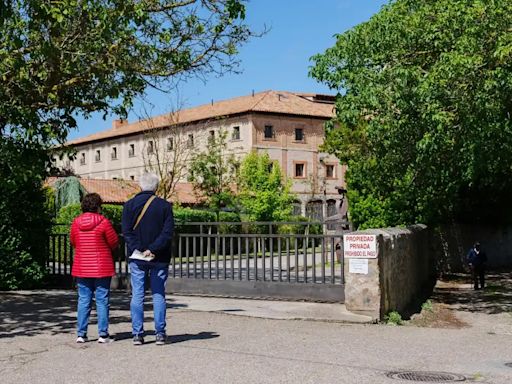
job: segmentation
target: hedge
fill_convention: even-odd
[[[184,225],[181,223],[198,222],[211,222],[216,221],[216,216],[214,212],[203,210],[188,208],[177,207],[173,209],[176,226],[176,230],[182,233],[199,233],[199,226],[192,226]],[[54,229],[54,233],[64,233],[69,231],[69,227],[74,219],[81,214],[81,208],[79,204],[75,204],[61,208],[57,216],[56,222],[58,225]],[[101,208],[101,213],[111,221],[115,229],[119,232],[121,231],[121,222],[123,206],[119,205],[103,204]],[[220,220],[224,222],[240,222],[240,217],[237,213],[229,212],[220,212]],[[240,233],[240,225],[221,225],[219,228],[220,233]]]

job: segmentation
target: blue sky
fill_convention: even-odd
[[[166,94],[153,90],[149,91],[144,100],[137,100],[133,110],[128,117],[129,122],[136,120],[142,115],[144,109],[154,114],[162,114],[176,107],[177,103],[186,108],[221,100],[248,94],[269,89],[307,92],[330,93],[328,88],[308,77],[309,58],[334,45],[335,41],[334,35],[343,32],[368,19],[380,9],[388,0],[252,0],[247,4],[246,21],[255,30],[261,30],[265,24],[271,28],[270,32],[261,38],[254,39],[240,49],[241,75],[230,74],[220,78],[208,77],[206,84],[199,80],[190,80],[179,87],[179,102],[175,94]],[[78,118],[78,129],[70,133],[69,139],[81,137],[110,128],[114,116],[108,116],[105,121],[98,113],[88,120]]]

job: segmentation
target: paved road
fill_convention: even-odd
[[[473,327],[458,329],[433,329],[408,326],[398,327],[370,324],[365,325],[318,321],[276,320],[232,315],[244,304],[235,300],[225,313],[211,312],[209,308],[188,304],[186,299],[170,299],[168,321],[172,343],[161,347],[155,345],[152,337],[147,337],[148,343],[140,347],[131,346],[128,304],[125,295],[115,294],[112,301],[111,331],[118,340],[108,345],[100,345],[94,342],[78,345],[74,343],[75,299],[73,292],[0,293],[0,383],[295,383],[349,383],[378,384],[407,383],[386,378],[386,372],[398,370],[440,371],[459,374],[482,383],[509,384],[512,380],[512,369],[505,366],[505,362],[512,362],[512,317],[509,312],[492,313],[465,311],[462,315]],[[96,330],[91,326],[90,337],[95,338]],[[145,328],[153,329],[149,322]]]

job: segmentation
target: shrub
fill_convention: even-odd
[[[81,214],[81,206],[78,204],[72,204],[64,207],[60,209],[55,223],[60,224],[54,229],[54,233],[64,233],[69,230],[69,227],[75,218]],[[117,231],[121,231],[121,224],[122,212],[123,206],[119,205],[106,204],[102,204],[101,212],[104,216],[110,220],[114,227]],[[61,225],[65,225],[65,228],[61,227]]]
[[[120,232],[121,230],[121,224],[123,207],[122,205],[104,204],[103,204],[101,209],[101,213],[107,218],[111,221],[116,231]]]
[[[173,210],[176,226],[176,230],[185,233],[199,233],[199,226],[183,225],[189,222],[212,222],[216,220],[215,213],[209,211],[189,208],[177,207]],[[74,219],[81,214],[81,208],[79,204],[74,204],[61,208],[57,216],[56,223],[60,225],[54,227],[54,233],[65,233],[69,231],[69,227]],[[121,223],[123,206],[119,205],[103,204],[100,212],[111,221],[115,229],[119,232],[121,231]],[[220,212],[220,220],[228,222],[240,222],[240,217],[237,213],[227,212]],[[238,233],[240,226],[232,225],[221,225],[220,228],[221,233]]]
[[[219,218],[221,222],[241,222],[241,219],[239,214],[235,212],[220,212],[220,216]],[[219,226],[219,233],[225,233],[229,234],[230,233],[234,234],[241,233],[241,225],[231,224],[223,224]]]
[[[322,234],[322,225],[313,223],[307,225],[306,224],[312,221],[310,219],[302,216],[293,216],[288,220],[291,222],[300,222],[305,224],[278,224],[276,233],[281,234]]]
[[[433,310],[433,304],[431,300],[429,299],[423,303],[422,306],[422,310],[425,311],[432,312]]]
[[[31,288],[40,285],[45,274],[46,246],[50,228],[50,216],[47,210],[45,192],[42,187],[47,157],[46,152],[35,144],[25,141],[18,141],[5,136],[0,136],[0,151],[2,158],[0,165],[0,174],[2,178],[0,185],[0,193],[3,197],[0,201],[0,290]]]
[[[384,319],[387,325],[391,325],[398,326],[403,324],[403,321],[401,315],[396,311],[392,311],[387,314]]]

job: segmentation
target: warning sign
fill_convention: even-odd
[[[344,258],[377,258],[377,246],[376,235],[356,234],[348,234],[343,236],[344,244]]]

